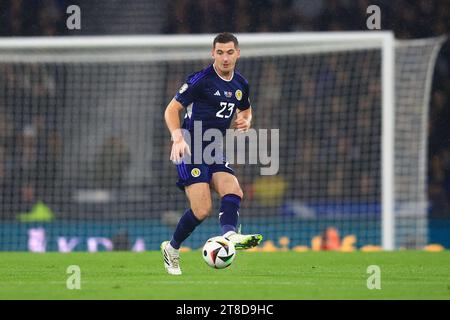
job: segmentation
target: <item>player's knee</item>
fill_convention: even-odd
[[[233,194],[239,196],[242,200],[244,195],[242,189],[238,187],[239,188],[235,188],[232,192],[228,192],[225,194]],[[224,193],[223,197],[225,195]]]
[[[198,207],[193,210],[195,215],[199,220],[203,220],[207,218],[211,213],[212,209],[212,205],[210,204],[205,204],[200,207]]]
[[[237,191],[237,194],[242,200],[244,196],[242,189],[240,187]]]

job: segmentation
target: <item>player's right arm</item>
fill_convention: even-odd
[[[195,101],[198,97],[199,93],[200,81],[202,77],[202,73],[196,73],[189,76],[185,83],[180,88],[174,97],[168,105],[165,112],[165,120],[168,128],[171,134],[172,140],[173,142],[170,159],[176,163],[180,163],[185,154],[191,155],[189,146],[184,140],[180,124],[180,112]]]
[[[170,132],[171,136],[173,142],[171,151],[170,160],[176,163],[180,163],[182,158],[186,154],[191,155],[190,151],[189,146],[184,139],[182,133],[180,122],[180,113],[184,108],[182,104],[175,99],[172,99],[166,108],[164,116],[166,124]]]

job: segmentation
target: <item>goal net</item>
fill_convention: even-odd
[[[210,52],[213,35],[194,36],[76,37],[58,38],[0,39],[0,250],[49,251],[155,250],[163,240],[169,239],[181,215],[188,205],[185,195],[175,187],[178,172],[169,159],[171,142],[163,117],[165,107],[189,75],[211,64]],[[426,150],[428,102],[435,59],[443,38],[396,42],[390,32],[364,33],[239,34],[242,55],[237,68],[249,81],[255,129],[279,129],[279,143],[271,142],[271,148],[277,147],[279,168],[273,175],[261,175],[261,168],[271,165],[258,160],[258,164],[242,164],[233,166],[245,194],[239,215],[243,233],[262,233],[265,241],[260,250],[313,250],[338,248],[348,250],[382,247],[387,250],[398,248],[420,248],[427,244]],[[220,233],[218,218],[219,199],[215,195],[212,216],[199,227],[183,245],[196,250],[208,238]]]

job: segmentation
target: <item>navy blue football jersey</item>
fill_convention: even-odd
[[[203,131],[207,129],[214,128],[218,129],[224,134],[229,127],[236,109],[244,110],[250,108],[249,91],[249,86],[248,82],[240,73],[235,70],[231,80],[226,80],[220,77],[216,72],[212,64],[210,66],[189,76],[186,82],[175,95],[175,99],[183,105],[187,110],[182,128],[191,131],[193,130],[194,121],[202,121],[202,125]]]

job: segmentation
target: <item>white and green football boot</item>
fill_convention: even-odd
[[[223,236],[231,241],[234,245],[236,250],[244,250],[252,248],[257,246],[262,241],[263,237],[261,234],[248,234],[248,235],[237,233],[233,231],[230,231],[223,235]]]

